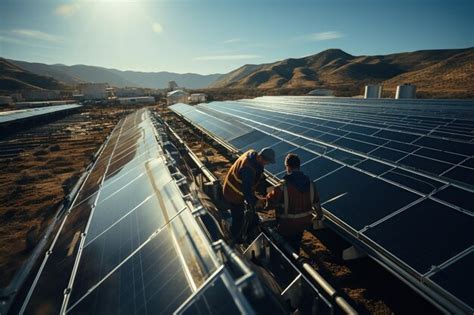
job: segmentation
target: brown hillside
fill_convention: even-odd
[[[366,83],[382,83],[387,85],[388,91],[398,84],[408,82],[419,84],[420,91],[425,91],[431,94],[439,89],[447,91],[460,91],[459,97],[467,97],[467,92],[473,90],[472,83],[474,56],[474,48],[467,49],[439,50],[430,50],[374,56],[352,56],[339,49],[330,49],[314,55],[297,59],[287,59],[273,63],[258,65],[246,65],[220,77],[210,88],[225,88],[244,89],[248,88],[269,89],[294,89],[324,87],[347,90],[348,88],[359,93]],[[437,77],[437,83],[430,82]]]
[[[0,91],[13,91],[21,89],[62,89],[65,87],[52,77],[38,75],[25,70],[14,64],[0,57]]]
[[[453,56],[435,64],[419,70],[404,73],[384,82],[384,89],[389,90],[395,90],[397,85],[405,82],[409,82],[416,85],[419,92],[428,92],[443,97],[443,95],[452,94],[461,95],[467,92],[470,96],[468,97],[474,97],[474,51],[470,50]]]

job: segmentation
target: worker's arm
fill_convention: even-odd
[[[273,204],[278,203],[281,195],[281,188],[278,186],[277,186],[270,192],[266,195],[266,199],[269,204]]]
[[[254,179],[254,174],[250,168],[246,167],[245,167],[241,169],[240,173],[242,180],[242,188],[245,201],[251,206],[255,206],[256,202],[256,198],[253,191],[252,190],[252,186]]]

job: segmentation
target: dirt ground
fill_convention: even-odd
[[[48,124],[21,131],[0,140],[0,288],[8,285],[15,273],[27,258],[56,213],[65,196],[69,191],[91,161],[93,156],[125,111],[121,109],[87,108],[79,112]]]
[[[340,292],[347,298],[360,314],[441,314],[437,309],[417,294],[405,284],[387,271],[370,258],[363,258],[351,261],[343,261],[342,256],[342,251],[351,245],[334,232],[328,229],[317,231],[308,231],[304,232],[302,247],[300,254],[308,259],[314,268],[319,272]],[[189,126],[173,113],[165,109],[158,112],[187,144],[190,148],[222,182],[232,162],[209,143],[206,143],[198,133],[194,133]],[[270,211],[265,213],[265,217],[271,217],[275,214]]]

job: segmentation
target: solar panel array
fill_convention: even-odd
[[[37,116],[44,115],[52,113],[71,109],[83,106],[82,105],[74,104],[69,104],[67,105],[62,105],[50,106],[35,108],[19,110],[0,112],[0,124],[7,123],[18,120],[25,119]]]
[[[183,194],[180,182],[183,178],[180,172],[174,172],[169,157],[157,140],[156,130],[149,111],[141,110],[128,116],[119,123],[111,134],[71,206],[46,256],[21,308],[20,313],[37,314],[56,314],[60,312],[75,314],[98,314],[105,313],[122,314],[171,313],[185,306],[206,313],[209,308],[222,301],[213,300],[209,297],[221,296],[226,298],[226,304],[220,307],[230,313],[246,313],[246,305],[241,292],[232,288],[233,280],[218,259],[209,242],[193,217],[193,205]],[[199,303],[190,298],[199,290],[208,293],[200,294]]]
[[[474,252],[474,193],[474,103],[469,101],[425,100],[364,100],[337,98],[298,97],[264,97],[251,100],[216,102],[194,106],[176,104],[169,108],[205,131],[222,140],[241,152],[270,146],[276,151],[276,163],[266,169],[277,177],[284,175],[283,158],[290,152],[298,154],[302,161],[301,170],[315,180],[325,212],[334,228],[356,244],[364,248],[391,270],[406,279],[441,306],[453,311],[473,312],[474,298],[470,291],[474,278],[472,263]]]

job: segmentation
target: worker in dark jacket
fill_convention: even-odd
[[[227,173],[223,186],[223,194],[225,199],[229,202],[232,216],[232,221],[231,232],[236,242],[241,242],[241,234],[244,221],[244,216],[245,202],[248,207],[254,208],[257,200],[255,193],[256,188],[263,174],[264,168],[267,164],[275,162],[275,154],[272,148],[264,148],[258,153],[254,150],[250,150],[241,155],[234,163]]]
[[[295,154],[288,154],[285,160],[285,165],[287,174],[284,177],[283,183],[272,191],[266,197],[268,204],[276,204],[276,216],[278,227],[278,231],[289,243],[295,251],[299,252],[303,233],[305,229],[311,225],[313,219],[312,214],[314,209],[316,213],[316,220],[321,220],[323,216],[318,193],[314,183],[304,173],[300,171],[300,158]]]

